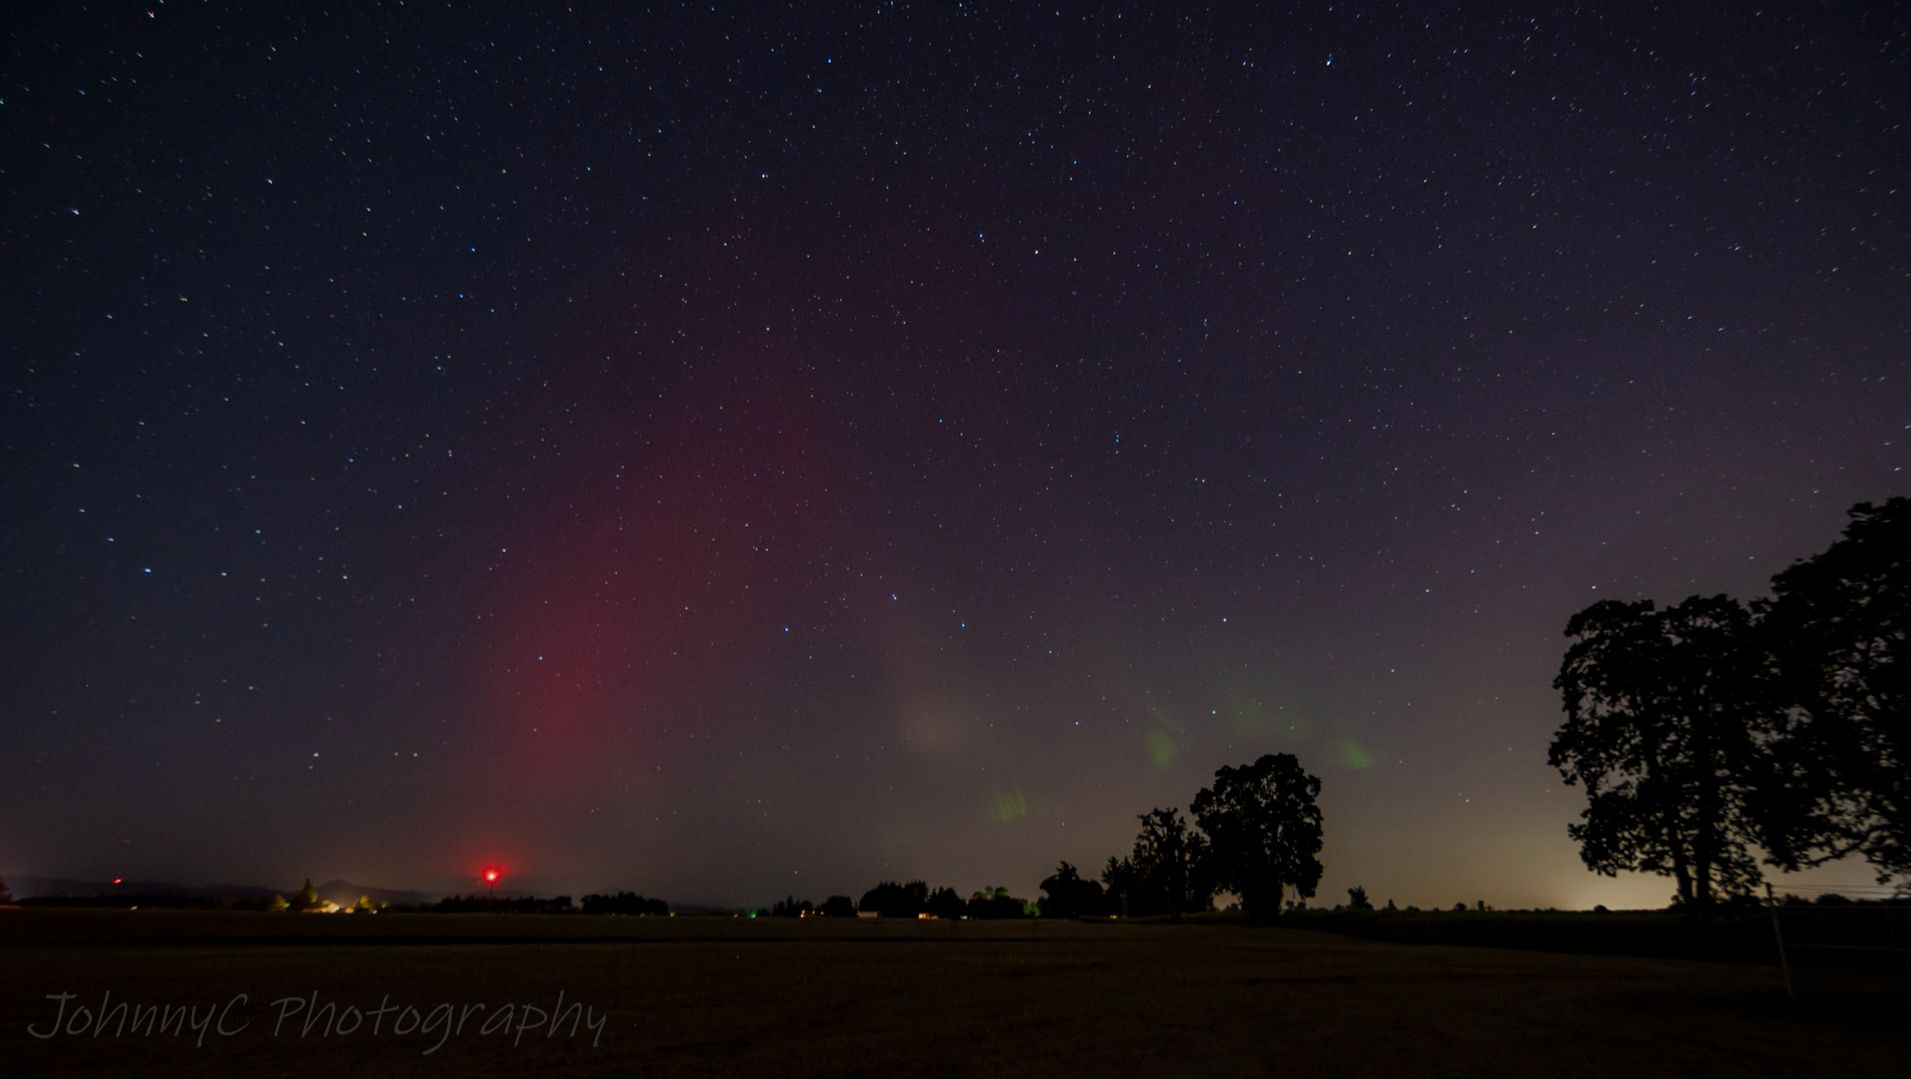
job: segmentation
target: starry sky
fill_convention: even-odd
[[[1403,904],[1660,904],[1670,882],[1588,874],[1565,832],[1584,800],[1546,765],[1567,616],[1599,598],[1762,593],[1773,571],[1832,542],[1851,503],[1911,492],[1911,238],[1906,209],[1911,10],[1895,5],[1547,5],[839,3],[214,5],[155,1],[30,6],[9,18],[0,74],[0,441],[7,477],[0,521],[0,873],[280,884],[308,877],[451,891],[489,862],[544,893],[619,889],[723,904],[852,893],[888,877],[1029,893],[1061,857],[1093,869],[1132,842],[1138,812],[1187,802],[1217,767],[1285,750],[1324,779],[1326,900],[1355,883]]]

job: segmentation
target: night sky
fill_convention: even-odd
[[[1662,904],[1670,881],[1590,875],[1565,832],[1585,801],[1545,764],[1568,615],[1601,598],[1763,593],[1771,573],[1835,540],[1851,503],[1911,492],[1910,9],[1892,4],[1649,7],[1356,5],[698,4],[527,13],[507,4],[152,4],[30,5],[9,17],[0,75],[0,441],[7,479],[0,515],[0,874],[295,885],[303,877],[467,891],[485,861],[545,894],[620,889],[722,904],[852,894],[886,877],[1030,893],[1061,857],[1097,872],[1153,805],[1184,806],[1217,767],[1285,750],[1323,778],[1325,901],[1356,883],[1403,904]]]

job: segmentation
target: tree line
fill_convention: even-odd
[[[1217,891],[1233,891],[1250,917],[1276,916],[1288,888],[1300,899],[1313,897],[1321,875],[1322,818],[1317,803],[1321,783],[1288,754],[1272,754],[1245,765],[1218,769],[1213,785],[1199,790],[1189,805],[1196,821],[1192,826],[1177,807],[1157,808],[1140,815],[1141,829],[1128,856],[1110,856],[1099,880],[1085,877],[1066,860],[1041,883],[1042,897],[1031,902],[997,886],[963,896],[951,887],[932,888],[923,880],[879,882],[853,903],[847,895],[832,896],[821,906],[789,896],[767,909],[768,915],[790,917],[871,915],[890,918],[981,919],[1035,917],[1171,916],[1211,910]]]
[[[667,916],[671,913],[666,901],[626,892],[585,895],[579,905],[568,895],[545,897],[534,896],[450,895],[429,903],[407,904],[374,903],[367,895],[361,895],[348,909],[361,913],[388,911],[412,913],[568,913]],[[318,912],[338,909],[338,905],[326,903],[308,877],[302,887],[290,896],[276,895],[260,904],[234,903],[235,910],[252,906],[272,912]]]
[[[1108,857],[1099,882],[1085,878],[1065,860],[1043,884],[1048,909],[1067,916],[1108,914],[1179,917],[1186,913],[1210,911],[1217,891],[1233,891],[1247,916],[1264,919],[1278,916],[1289,888],[1301,902],[1315,894],[1323,869],[1318,857],[1323,841],[1323,823],[1317,800],[1322,784],[1290,754],[1268,754],[1251,763],[1218,769],[1213,785],[1200,789],[1191,800],[1192,826],[1176,807],[1156,808],[1139,816],[1141,826],[1129,855]]]
[[[1550,744],[1549,761],[1568,783],[1584,786],[1588,805],[1569,830],[1587,867],[1608,876],[1626,870],[1670,876],[1678,905],[1701,908],[1750,892],[1763,879],[1758,861],[1788,872],[1855,855],[1869,862],[1881,883],[1911,873],[1906,814],[1911,775],[1907,751],[1907,634],[1911,618],[1911,498],[1853,506],[1842,537],[1815,556],[1796,562],[1772,578],[1772,596],[1745,603],[1726,595],[1694,596],[1664,609],[1649,601],[1602,600],[1573,615],[1565,630],[1571,641],[1556,681],[1567,717]]]

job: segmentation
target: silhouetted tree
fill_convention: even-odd
[[[13,900],[10,891],[3,878],[0,878],[0,903],[11,903]]]
[[[1279,913],[1285,888],[1291,885],[1302,899],[1313,897],[1323,869],[1317,857],[1322,845],[1322,817],[1316,801],[1321,781],[1304,771],[1293,754],[1270,754],[1248,765],[1218,769],[1213,788],[1202,788],[1190,806],[1211,842],[1215,883],[1240,895],[1245,912],[1255,918],[1273,918]]]
[[[582,914],[598,915],[653,916],[667,916],[669,912],[668,904],[660,899],[648,898],[638,894],[626,891],[613,894],[590,894],[583,897],[581,905]]]
[[[947,887],[942,887],[931,892],[923,907],[924,912],[939,918],[952,919],[961,917],[965,909],[965,905],[962,899],[954,889]]]
[[[1071,918],[1103,914],[1104,898],[1103,889],[1097,882],[1083,878],[1072,864],[1062,860],[1054,874],[1042,881],[1040,886],[1045,894],[1038,904],[1044,916]]]
[[[914,917],[925,909],[929,894],[929,889],[925,881],[917,880],[902,884],[891,882],[882,882],[862,895],[857,908],[862,911],[873,912],[885,917]]]
[[[309,877],[291,902],[293,909],[300,911],[309,911],[318,910],[322,905],[322,901]]]
[[[804,916],[814,909],[813,904],[806,899],[800,901],[791,896],[788,896],[774,904],[770,912],[771,917],[789,917],[796,918]]]
[[[456,895],[446,897],[433,904],[418,908],[420,912],[441,913],[505,912],[517,914],[552,914],[569,913],[575,910],[571,897],[567,895],[548,898],[532,896],[498,897],[487,895]],[[586,897],[587,903],[593,897]]]
[[[375,911],[376,907],[367,895],[362,894],[358,899],[354,905],[354,911],[362,913]]]
[[[1763,843],[1777,866],[1791,870],[1855,853],[1869,860],[1883,881],[1911,867],[1911,677],[1911,499],[1899,497],[1878,506],[1862,503],[1852,508],[1844,536],[1820,554],[1793,564],[1773,578],[1774,599],[1764,608],[1763,624],[1780,672],[1775,692],[1786,721],[1757,805]]]
[[[1348,890],[1349,901],[1348,909],[1358,911],[1373,911],[1373,906],[1364,887],[1356,885]]]
[[[1746,609],[1728,596],[1694,597],[1661,612],[1650,602],[1601,601],[1573,616],[1566,631],[1573,639],[1554,685],[1561,692],[1567,717],[1550,746],[1549,760],[1569,784],[1584,784],[1589,805],[1569,831],[1588,867],[1607,876],[1626,869],[1673,876],[1679,905],[1708,908],[1719,894],[1749,890],[1761,877],[1746,845],[1754,836],[1750,807],[1753,786],[1761,770],[1762,741],[1773,728],[1768,696],[1769,666]]]
[[[964,909],[967,916],[976,919],[1022,918],[1036,909],[1022,899],[1010,895],[1006,887],[996,886],[979,890],[971,895]]]
[[[1137,894],[1142,882],[1131,859],[1110,855],[1106,863],[1101,877],[1113,913],[1117,913],[1125,917],[1139,913],[1148,913],[1140,908],[1141,898]]]
[[[1162,911],[1177,919],[1185,912],[1209,910],[1212,904],[1213,885],[1208,860],[1209,851],[1206,838],[1190,827],[1175,807],[1155,809],[1139,817],[1142,826],[1129,861],[1141,887],[1136,891],[1151,899],[1158,898]]]
[[[856,908],[854,903],[847,895],[833,895],[826,900],[821,911],[824,916],[831,917],[843,917],[852,918],[856,916]]]

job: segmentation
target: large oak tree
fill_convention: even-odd
[[[1251,917],[1270,918],[1278,915],[1285,888],[1292,886],[1303,899],[1313,896],[1323,870],[1318,858],[1322,843],[1322,817],[1317,802],[1321,780],[1307,773],[1292,754],[1273,754],[1239,767],[1223,767],[1216,772],[1214,786],[1200,790],[1190,807],[1209,838],[1215,883],[1239,894],[1244,909]]]
[[[1911,662],[1906,639],[1911,630],[1911,499],[1893,498],[1881,506],[1857,504],[1842,538],[1820,554],[1794,564],[1773,578],[1774,598],[1764,611],[1764,629],[1781,673],[1777,703],[1785,707],[1785,730],[1760,807],[1765,841],[1775,863],[1791,870],[1855,853],[1871,861],[1882,881],[1911,871]]]
[[[1650,601],[1602,601],[1572,617],[1566,631],[1573,639],[1556,682],[1567,716],[1550,746],[1549,761],[1569,783],[1584,785],[1589,802],[1580,822],[1568,827],[1588,868],[1610,876],[1626,870],[1672,875],[1681,904],[1704,907],[1723,895],[1747,892],[1761,878],[1749,846],[1756,836],[1751,807],[1774,725],[1766,652],[1755,635],[1750,611],[1729,596],[1695,597],[1661,611]]]

